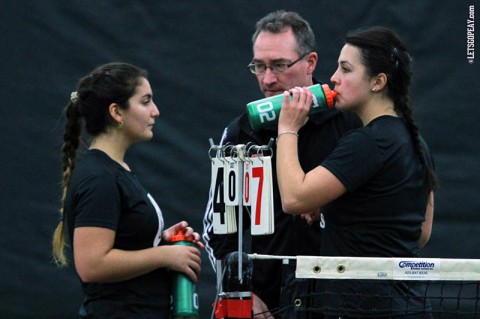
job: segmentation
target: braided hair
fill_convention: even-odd
[[[66,119],[65,129],[63,137],[64,141],[62,148],[62,166],[63,172],[61,206],[60,213],[61,219],[54,232],[52,243],[53,256],[55,261],[58,265],[64,266],[68,264],[64,251],[65,245],[64,208],[70,182],[75,164],[76,155],[81,140],[82,126],[90,136],[95,137],[102,133],[106,133],[108,129],[116,124],[109,114],[109,105],[116,102],[121,109],[129,109],[128,100],[134,95],[136,88],[141,84],[141,78],[147,78],[147,72],[135,66],[125,63],[109,63],[98,67],[91,73],[79,80],[77,91],[72,92],[70,100],[66,106],[64,112]]]
[[[369,76],[374,76],[380,73],[385,73],[387,77],[387,87],[386,94],[391,98],[394,103],[394,108],[397,114],[401,115],[405,122],[409,131],[416,152],[423,167],[425,184],[425,189],[428,195],[432,191],[436,189],[437,182],[436,177],[431,167],[427,165],[426,157],[421,146],[421,142],[418,127],[413,118],[413,111],[410,100],[410,87],[412,75],[410,65],[412,60],[403,42],[394,31],[385,27],[378,26],[365,29],[361,29],[348,32],[345,37],[345,42],[360,49],[360,57],[367,70]]]

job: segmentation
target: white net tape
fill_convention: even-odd
[[[416,258],[338,257],[306,256],[279,256],[251,254],[250,259],[276,259],[296,261],[295,279],[312,282],[315,288],[311,290],[299,290],[294,297],[296,318],[302,313],[312,314],[301,318],[316,318],[316,314],[324,315],[328,318],[469,318],[480,318],[480,259]]]
[[[395,258],[373,257],[333,257],[311,256],[282,256],[251,254],[248,256],[253,259],[291,259],[296,260],[297,265],[296,274],[296,278],[323,279],[361,279],[384,280],[417,280],[468,281],[480,281],[480,260],[474,259],[453,259],[431,258]]]
[[[297,265],[296,278],[305,278],[352,279],[404,280],[431,280],[454,281],[480,281],[480,260],[456,259],[412,258],[380,258],[346,257],[305,257],[297,257]]]

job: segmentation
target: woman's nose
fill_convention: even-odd
[[[336,85],[338,84],[337,77],[337,71],[335,71],[332,75],[330,79],[331,83],[332,83]]]

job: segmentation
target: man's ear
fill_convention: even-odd
[[[307,73],[309,74],[313,74],[314,70],[315,70],[318,59],[318,54],[315,52],[310,52],[308,55],[307,60],[308,64]]]

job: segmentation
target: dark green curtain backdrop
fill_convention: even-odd
[[[435,157],[440,188],[436,195],[434,228],[431,240],[422,256],[450,258],[480,258],[480,207],[478,198],[480,173],[479,144],[480,46],[473,64],[467,61],[467,21],[470,5],[480,11],[480,5],[475,0],[419,1],[337,1],[333,0],[299,1],[219,1],[171,0],[139,1],[103,0],[13,1],[1,0],[0,5],[0,110],[1,180],[0,249],[0,318],[75,318],[82,297],[79,282],[72,268],[59,269],[51,262],[50,237],[58,219],[61,174],[60,161],[63,127],[62,111],[79,78],[98,65],[113,61],[131,62],[149,70],[155,100],[161,113],[155,129],[153,142],[135,145],[128,154],[128,162],[161,206],[168,226],[185,218],[200,232],[210,182],[209,137],[218,144],[224,125],[244,110],[247,103],[262,97],[255,79],[245,68],[251,58],[251,38],[256,20],[273,10],[284,9],[297,11],[311,23],[317,37],[319,61],[315,76],[328,84],[342,44],[342,36],[348,29],[379,24],[394,28],[406,41],[414,59],[414,99],[418,124]],[[202,318],[209,318],[215,294],[215,277],[204,253],[203,271],[199,285]]]

